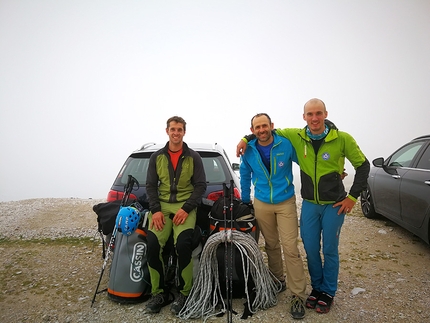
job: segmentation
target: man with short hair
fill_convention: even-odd
[[[149,228],[147,237],[148,245],[148,265],[151,279],[152,295],[146,306],[147,312],[158,313],[163,307],[169,303],[169,296],[164,283],[164,276],[163,249],[172,232],[178,261],[179,297],[172,303],[171,311],[177,315],[183,307],[192,287],[193,275],[192,250],[192,239],[196,221],[196,208],[206,190],[206,179],[201,157],[198,153],[188,147],[183,140],[186,130],[186,123],[183,118],[176,116],[168,118],[166,132],[169,138],[165,147],[152,154],[149,161],[146,186],[150,209],[149,220]]]
[[[290,309],[291,316],[295,319],[302,319],[305,315],[304,299],[306,298],[306,279],[303,264],[298,247],[298,220],[296,206],[296,197],[293,182],[292,161],[298,162],[296,154],[289,140],[271,132],[275,127],[267,113],[261,113],[254,116],[251,120],[251,130],[256,139],[250,141],[247,150],[242,156],[242,162],[240,166],[240,178],[243,203],[251,203],[250,196],[251,181],[254,185],[254,201],[253,205],[258,226],[265,240],[265,248],[268,258],[268,265],[271,272],[282,284],[281,291],[286,289],[284,274],[282,251],[284,257],[288,286],[292,294]]]

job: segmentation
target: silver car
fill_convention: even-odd
[[[234,195],[240,200],[240,182],[235,172],[238,168],[238,164],[234,163],[230,163],[228,156],[222,146],[216,143],[187,143],[190,148],[200,154],[206,174],[207,186],[204,196],[205,200],[215,201],[223,195],[223,184],[230,186],[231,179],[234,183]],[[146,192],[146,183],[147,169],[150,157],[153,153],[164,147],[165,143],[161,144],[147,143],[137,150],[133,152],[128,156],[116,177],[108,194],[107,201],[110,202],[122,199],[124,192],[124,186],[126,183],[129,175],[131,175],[140,183],[134,187],[130,195],[130,201],[139,200],[142,204],[147,203]],[[197,209],[197,223],[203,231],[209,231],[209,219],[207,216],[210,210],[210,204],[202,203]]]
[[[430,135],[425,135],[414,139],[401,147],[386,159],[382,157],[373,160],[374,167],[370,170],[367,189],[361,193],[361,208],[364,215],[368,218],[374,218],[381,215],[391,220],[422,239],[428,244],[430,243]]]

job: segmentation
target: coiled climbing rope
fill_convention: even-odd
[[[226,241],[231,243],[240,251],[245,282],[245,293],[250,310],[253,313],[259,310],[271,307],[277,305],[277,295],[280,289],[279,284],[273,276],[264,262],[263,256],[256,241],[251,235],[235,230],[228,230],[215,233],[208,238],[201,254],[199,271],[196,276],[191,291],[183,308],[177,316],[182,319],[189,319],[203,317],[205,322],[209,317],[227,312],[227,307],[221,293],[218,266],[218,260],[216,254],[218,246]],[[248,288],[248,280],[251,276],[255,285],[255,299],[251,300]]]

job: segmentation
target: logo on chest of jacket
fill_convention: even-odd
[[[284,165],[284,162],[283,161],[279,161],[281,162],[278,162],[278,165],[281,169]]]
[[[330,158],[330,154],[326,152],[322,154],[322,159],[325,160],[329,160]]]

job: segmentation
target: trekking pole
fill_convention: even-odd
[[[227,201],[227,186],[224,182],[223,185],[223,210],[224,224],[225,240],[224,244],[225,250],[225,293],[227,308],[226,307],[227,313],[227,322],[231,322],[231,314],[232,308],[230,307],[229,294],[229,268],[228,264],[229,262],[228,245],[229,247],[228,240],[229,240],[228,236],[227,215],[227,208],[228,210]]]
[[[101,272],[91,304],[91,308],[92,307],[95,301],[96,295],[100,292],[98,291],[105,269],[108,261],[110,257],[111,252],[113,248],[114,243],[118,229],[118,225],[115,220],[115,225],[112,234],[108,247],[106,255],[103,263]],[[126,185],[125,185],[123,197],[121,201],[120,208],[126,205],[127,201],[128,203],[129,196],[135,184],[139,185],[138,181],[131,175],[128,175],[128,180]]]
[[[228,265],[228,267],[230,272],[229,281],[229,296],[228,300],[229,302],[230,312],[227,318],[229,323],[232,322],[232,315],[233,307],[232,303],[233,299],[233,254],[234,250],[233,235],[233,210],[234,188],[234,182],[232,179],[230,182],[230,235],[231,233],[230,240],[230,261]]]

